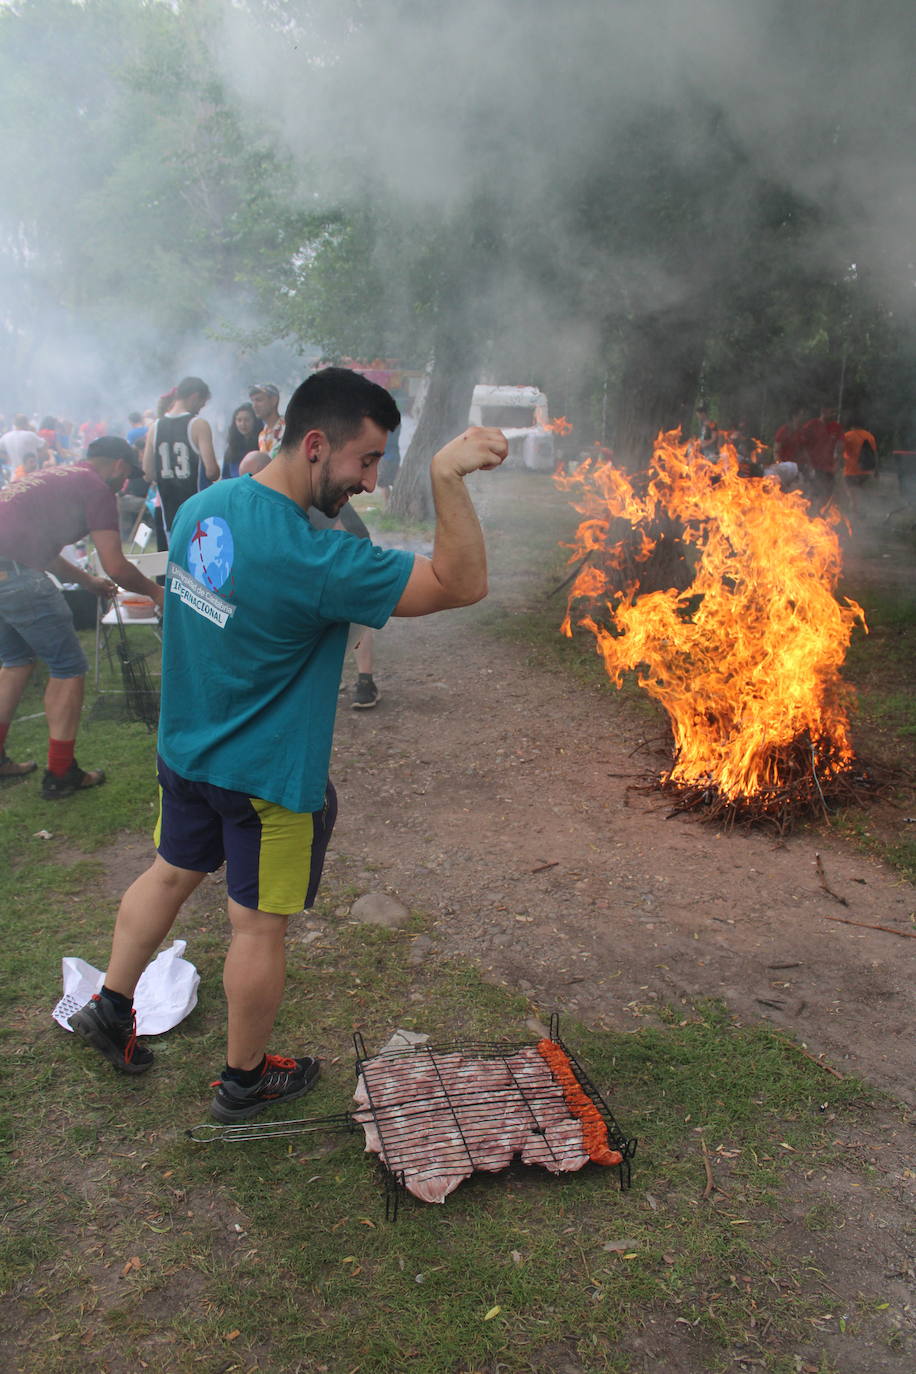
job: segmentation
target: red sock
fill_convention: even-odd
[[[64,776],[74,762],[75,740],[63,741],[49,739],[48,758],[48,770],[56,776]]]
[[[5,743],[8,733],[10,727],[10,723],[0,723],[0,754],[4,753]]]

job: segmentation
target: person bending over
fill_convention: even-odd
[[[89,444],[84,462],[36,472],[0,492],[0,778],[22,777],[35,770],[35,762],[14,763],[5,752],[7,733],[38,656],[46,660],[50,674],[44,698],[49,734],[47,770],[41,787],[44,800],[59,799],[104,782],[103,771],[82,771],[75,759],[75,743],[83,701],[87,665],[65,597],[44,572],[49,570],[62,581],[78,583],[100,596],[110,596],[118,586],[152,598],[161,608],[164,592],[126,560],[122,551],[116,494],[135,466],[135,451],[124,439],[108,435]],[[90,535],[107,578],[96,577],[62,559],[61,549]]]

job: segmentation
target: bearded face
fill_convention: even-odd
[[[367,418],[357,435],[336,448],[332,448],[320,462],[313,481],[312,502],[325,516],[333,520],[351,497],[374,490],[376,484],[378,463],[384,451],[387,432]]]
[[[362,482],[355,486],[335,477],[331,472],[332,454],[324,463],[318,477],[317,488],[314,492],[313,503],[323,514],[332,519],[336,517],[349,499],[364,490]]]

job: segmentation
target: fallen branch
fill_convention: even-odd
[[[824,1071],[830,1074],[839,1080],[843,1082],[843,1075],[814,1055],[789,1041],[786,1043],[797,1053],[801,1055]]]
[[[544,863],[530,870],[532,874],[543,872],[558,866],[560,861],[554,861],[552,862]]]
[[[828,885],[825,872],[820,853],[816,853],[815,858],[816,870],[821,888],[826,893],[839,903],[845,907],[849,905],[848,900],[835,892]]]
[[[706,1178],[706,1185],[702,1194],[703,1200],[708,1200],[715,1188],[715,1184],[708,1149],[704,1137],[700,1135],[700,1141],[702,1150],[704,1167]]]
[[[818,915],[825,919],[863,928],[880,931],[907,938],[916,938],[916,932],[887,927],[880,924],[867,923],[830,915],[819,911]]]
[[[544,599],[548,600],[565,588],[574,580],[589,561],[596,550],[590,549],[582,559],[577,564],[573,571],[545,595]]]

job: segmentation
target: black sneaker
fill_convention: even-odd
[[[103,769],[92,772],[81,769],[75,759],[64,775],[57,775],[46,769],[41,790],[42,799],[48,800],[65,798],[77,792],[101,785],[106,781]]]
[[[133,1009],[129,1017],[120,1017],[111,1002],[96,994],[85,1006],[68,1018],[68,1023],[87,1043],[101,1054],[119,1070],[129,1074],[139,1074],[150,1068],[154,1061],[154,1053],[138,1043],[136,1036],[136,1016]]]
[[[313,1087],[319,1075],[319,1061],[311,1057],[291,1058],[268,1054],[261,1076],[251,1087],[245,1087],[224,1075],[214,1084],[218,1089],[211,1105],[211,1114],[218,1121],[228,1123],[248,1119],[268,1107],[303,1095]]]
[[[354,689],[354,698],[351,704],[351,709],[367,709],[375,707],[380,699],[379,690],[371,676],[365,679],[361,677],[357,682]]]

